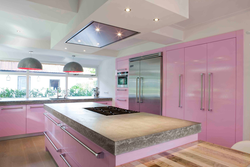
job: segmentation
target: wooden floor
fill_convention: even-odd
[[[126,164],[119,166],[120,167],[247,167],[250,163],[250,154],[243,153],[238,151],[201,141],[195,142],[173,149],[139,160]],[[46,150],[45,152],[44,136],[38,136],[26,138],[3,141],[0,141],[0,167],[55,167],[57,166],[50,154]]]
[[[161,153],[139,160],[123,165],[118,167],[247,167],[250,163],[250,154],[243,153],[241,152],[224,147],[201,141],[192,143]]]
[[[17,139],[12,140],[0,141],[0,167],[57,167],[57,166],[50,154],[46,151],[45,150],[44,136],[35,136],[37,137],[32,137]]]

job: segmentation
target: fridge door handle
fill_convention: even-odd
[[[208,96],[209,94],[208,105],[208,111],[212,111],[211,104],[211,79],[212,73],[209,73],[209,79],[208,77],[209,81],[208,80],[209,87],[209,91]]]
[[[139,103],[138,98],[138,83],[139,77],[137,77],[136,80],[136,102]]]
[[[142,99],[143,95],[143,77],[140,77],[140,103],[143,103],[143,97]]]
[[[181,85],[182,87],[181,82],[182,74],[180,74],[179,77],[179,107],[182,108],[181,103]]]
[[[202,73],[201,74],[201,105],[200,110],[204,110],[203,104],[204,92],[204,75],[206,74]]]

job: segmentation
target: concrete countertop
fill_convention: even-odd
[[[106,97],[97,97],[99,98],[93,97],[68,97],[67,99],[61,98],[59,99],[61,100],[52,100],[49,98],[31,98],[27,99],[23,98],[6,98],[0,99],[0,106],[15,105],[26,105],[37,104],[54,103],[64,103],[81,102],[88,102],[105,101],[112,101],[112,98]]]
[[[161,116],[152,114],[144,113],[138,113],[121,115],[107,116],[103,115],[84,109],[88,107],[99,107],[104,105],[91,102],[85,102],[85,103],[45,104],[44,108],[50,113],[72,128],[92,141],[112,154],[117,155],[147,147],[166,142],[172,140],[199,133],[201,130],[201,124],[199,123],[193,122]]]

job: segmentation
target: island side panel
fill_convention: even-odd
[[[193,134],[195,135],[192,135],[181,138],[167,142],[160,144],[148,147],[134,151],[122,154],[116,156],[116,166],[117,166],[130,162],[143,158],[159,153],[163,152],[167,150],[187,144],[193,142],[198,141],[198,134]]]

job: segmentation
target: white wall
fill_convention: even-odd
[[[250,15],[250,11],[246,12],[245,12],[237,14],[237,15],[226,18],[197,26],[196,27],[185,30],[185,35],[183,43],[184,42],[199,39],[211,36],[229,32],[237,30],[244,29],[244,31],[250,31],[250,20],[249,22]],[[248,101],[250,100],[250,44],[250,35],[245,34],[244,37],[244,137],[243,135],[244,140],[250,140],[250,106]],[[121,57],[153,49],[163,47],[165,47],[160,44],[152,43],[148,43],[126,49],[119,52],[119,57]]]
[[[103,97],[112,97],[113,99],[113,104],[114,106],[115,92],[115,58],[110,58],[112,59],[105,60],[99,65],[98,70],[98,83],[100,90],[100,96]]]

